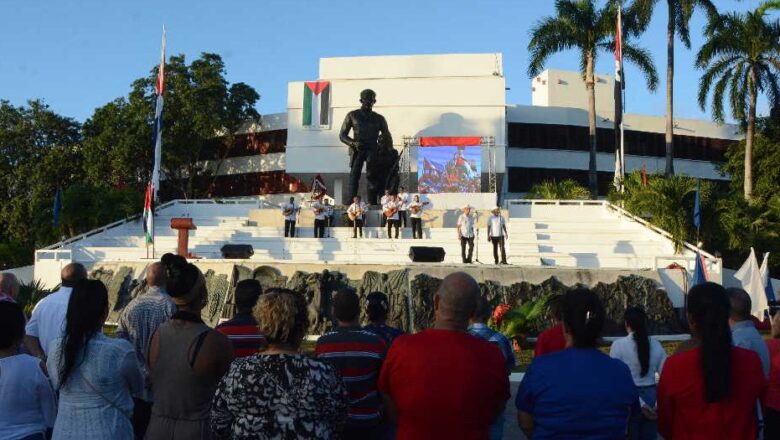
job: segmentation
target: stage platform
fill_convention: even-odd
[[[140,217],[121,221],[46,248],[36,252],[35,277],[50,285],[58,283],[60,267],[72,261],[81,262],[92,266],[110,262],[144,263],[176,249],[176,232],[170,228],[171,218],[190,217],[198,228],[190,232],[189,251],[203,263],[223,261],[220,249],[226,244],[249,244],[255,252],[245,263],[255,265],[310,265],[324,268],[339,265],[371,264],[392,267],[415,267],[409,257],[410,246],[430,246],[443,248],[446,254],[443,264],[449,267],[467,267],[461,263],[461,247],[454,227],[460,209],[432,209],[427,211],[422,240],[411,240],[411,228],[402,229],[399,239],[387,239],[386,229],[378,226],[378,211],[373,212],[374,220],[369,219],[363,239],[353,239],[351,227],[334,227],[329,230],[330,238],[313,239],[312,220],[303,215],[298,223],[298,237],[284,239],[281,213],[277,204],[255,199],[173,201],[159,207],[155,217],[155,246],[153,255],[145,245]],[[598,270],[655,271],[676,263],[692,272],[695,248],[687,243],[681,253],[676,253],[669,235],[605,201],[547,201],[513,200],[505,203],[503,213],[508,221],[509,238],[506,248],[510,270],[521,268],[566,268],[591,271]],[[487,241],[485,223],[490,206],[477,209],[479,235],[475,242],[474,264],[493,264],[492,245]],[[714,279],[719,279],[722,261],[704,252],[708,271]]]

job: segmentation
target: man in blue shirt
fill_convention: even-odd
[[[491,314],[491,309],[486,297],[479,297],[474,315],[470,320],[468,332],[473,335],[479,337],[497,345],[504,356],[507,368],[508,375],[515,366],[516,361],[512,345],[508,338],[502,334],[488,327],[487,322]],[[503,436],[504,414],[503,410],[491,427],[490,432],[490,440],[500,440]]]
[[[763,338],[757,330],[751,318],[752,301],[748,293],[744,290],[740,288],[728,288],[727,292],[729,296],[730,304],[730,313],[729,322],[732,332],[732,343],[734,346],[754,351],[760,358],[765,376],[769,376],[770,358],[767,346]]]

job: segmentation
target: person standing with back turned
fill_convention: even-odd
[[[397,439],[452,439],[467,440],[488,438],[489,429],[510,396],[506,362],[500,350],[493,344],[467,333],[469,320],[474,314],[480,293],[479,285],[470,275],[457,271],[444,278],[433,298],[435,321],[434,328],[396,338],[390,348],[379,378],[378,388],[384,399],[386,410],[391,419],[397,421]]]

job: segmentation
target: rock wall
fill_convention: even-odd
[[[259,280],[265,289],[274,287],[291,289],[305,296],[309,309],[311,324],[309,334],[320,334],[331,326],[330,311],[333,295],[341,288],[350,287],[356,290],[362,302],[371,291],[382,291],[388,295],[390,305],[389,324],[412,332],[431,327],[434,322],[432,297],[442,280],[423,273],[411,277],[409,270],[396,270],[387,272],[365,271],[360,279],[351,279],[341,272],[330,271],[314,272],[295,271],[290,277],[271,266],[250,267],[234,264],[230,270],[220,274],[209,268],[204,272],[209,292],[209,302],[202,315],[205,322],[214,325],[223,317],[230,317],[234,312],[234,289],[237,282],[251,278]],[[636,275],[618,276],[616,281],[611,283],[600,282],[591,287],[604,303],[608,318],[604,331],[604,336],[624,334],[622,315],[628,306],[642,305],[648,313],[651,334],[677,334],[685,331],[665,291],[658,288],[656,281]],[[146,286],[142,280],[143,270],[126,266],[118,266],[111,268],[96,268],[91,274],[93,278],[101,279],[108,287],[110,299],[110,321],[115,322],[124,306],[134,297],[145,292]],[[480,283],[482,293],[490,300],[516,305],[550,294],[563,294],[569,287],[552,276],[538,284],[523,281],[506,285],[490,280]],[[548,324],[541,320],[536,324],[539,331]]]

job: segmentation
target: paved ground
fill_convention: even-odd
[[[512,396],[506,406],[505,412],[504,439],[509,440],[528,440],[522,432],[517,423],[517,412],[515,408],[514,401],[519,383],[520,382],[511,382],[510,385]]]

